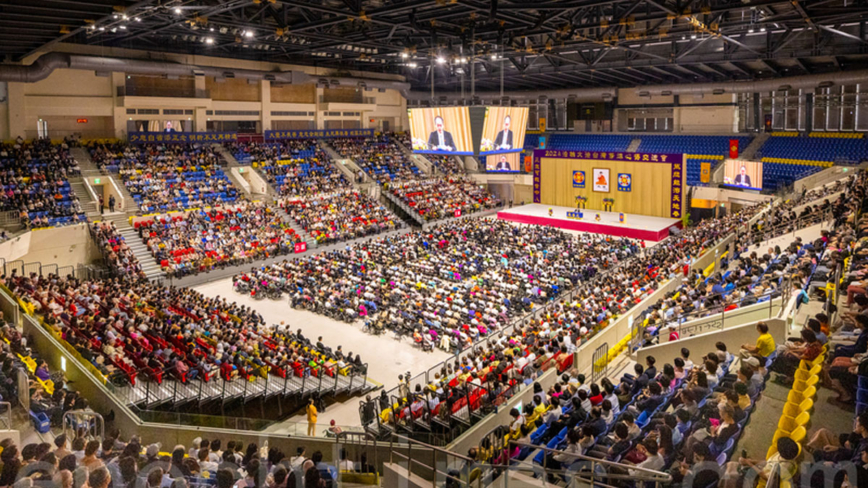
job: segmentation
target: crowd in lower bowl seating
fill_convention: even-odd
[[[72,190],[66,178],[80,174],[80,168],[77,162],[70,156],[68,144],[54,145],[48,140],[35,140],[28,142],[20,138],[10,143],[0,143],[0,211],[17,211],[23,224],[28,228],[51,227],[81,222],[86,220],[78,199]]]
[[[119,233],[113,222],[94,222],[91,226],[91,234],[102,248],[102,253],[109,268],[118,274],[135,280],[144,277],[140,264],[131,249],[125,241],[124,237]]]
[[[408,333],[418,329],[420,341],[449,350],[465,346],[495,330],[501,329],[513,315],[556,297],[582,280],[588,280],[638,252],[640,244],[626,239],[573,237],[556,229],[541,227],[524,227],[501,221],[466,219],[443,224],[425,231],[386,237],[354,245],[347,249],[279,263],[252,271],[252,279],[279,281],[290,295],[293,306],[328,314],[335,312],[367,320],[370,330],[378,332],[388,329]],[[598,296],[584,296],[571,307],[576,321],[587,323],[587,330],[629,307],[656,285],[653,277],[637,277],[634,287],[614,287],[605,282]],[[534,256],[526,256],[532,249]]]
[[[333,139],[328,141],[342,157],[351,159],[372,178],[379,183],[386,183],[394,180],[411,178],[420,174],[420,170],[410,159],[394,139],[397,136],[393,133],[384,133],[371,138],[359,138]]]
[[[150,251],[165,272],[176,277],[205,272],[218,268],[251,262],[255,260],[294,252],[294,244],[303,241],[291,227],[279,218],[276,208],[260,202],[253,203],[243,202],[235,206],[195,210],[184,214],[173,214],[161,215],[138,221],[134,225]]]
[[[93,145],[90,151],[99,167],[116,168],[124,183],[143,213],[161,212],[221,204],[230,204],[239,198],[238,193],[221,168],[218,156],[211,145],[193,144],[177,144],[173,145],[141,145],[136,147],[117,145]]]
[[[292,219],[306,231],[317,243],[328,244],[398,229],[404,224],[387,208],[367,195],[354,189],[345,189],[329,193],[322,193],[296,198],[288,198],[281,201],[281,205]]]
[[[453,216],[456,211],[460,211],[459,216],[482,210],[494,208],[501,204],[500,200],[495,196],[489,193],[480,185],[472,180],[456,176],[421,178],[396,181],[391,184],[389,189],[393,194],[419,214],[424,220],[431,221]]]
[[[301,334],[291,334],[282,326],[266,326],[261,316],[250,308],[219,298],[210,298],[187,288],[169,288],[143,281],[134,282],[121,279],[90,281],[53,276],[41,277],[34,273],[29,276],[12,276],[6,284],[15,296],[23,300],[27,308],[42,317],[45,325],[80,354],[82,360],[116,383],[121,382],[135,385],[139,375],[159,383],[169,377],[185,383],[193,380],[208,381],[219,377],[229,382],[237,378],[247,379],[264,371],[276,375],[294,374],[305,375],[324,373],[333,376],[340,367],[356,368],[360,358],[340,358],[329,350],[321,350]]]
[[[688,349],[682,349],[682,356],[659,369],[654,357],[648,356],[644,365],[636,363],[633,374],[625,374],[617,384],[604,377],[599,383],[589,382],[574,370],[562,375],[547,391],[536,382],[532,400],[521,408],[512,410],[510,423],[496,429],[467,454],[477,463],[503,465],[525,461],[553,470],[567,471],[577,460],[575,454],[635,466],[624,470],[614,469],[606,474],[639,477],[649,474],[643,470],[668,471],[679,486],[707,487],[722,478],[724,465],[733,453],[734,445],[751,418],[751,413],[765,384],[769,360],[759,355],[747,355],[737,363],[725,347],[708,353],[695,365]],[[555,453],[542,451],[539,446],[562,451]],[[464,477],[473,477],[471,471],[458,474]],[[552,473],[549,482],[558,481]]]

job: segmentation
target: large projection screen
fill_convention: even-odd
[[[515,152],[519,152],[523,149],[528,117],[528,107],[486,107],[485,118],[479,155],[488,155]]]
[[[408,109],[413,152],[425,154],[443,154],[470,155],[474,154],[468,107],[444,107],[436,108]]]

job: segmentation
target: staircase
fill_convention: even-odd
[[[250,168],[249,166],[240,164],[234,156],[221,144],[214,144],[212,147],[217,154],[227,163],[227,167],[225,173],[235,187],[248,197],[253,198],[253,193],[247,189],[250,186],[245,184],[246,182],[239,181],[239,177],[231,171],[232,168],[241,167]]]
[[[415,164],[424,174],[434,174],[434,164],[423,155],[419,154],[415,154],[408,148],[396,139],[394,142],[405,154],[409,160]]]
[[[381,201],[385,200],[385,202],[390,209],[405,220],[409,220],[413,224],[423,226],[427,223],[418,213],[395,196],[391,191],[384,191],[380,193]]]
[[[72,177],[68,179],[71,189],[79,200],[82,209],[90,220],[100,220],[99,208],[98,201],[94,200],[93,196],[87,188],[83,178],[81,177]]]
[[[759,150],[770,136],[770,133],[762,132],[752,140],[750,144],[740,152],[739,159],[751,160],[755,159],[756,155]]]
[[[371,181],[367,174],[363,170],[362,172],[365,176],[365,181],[361,183],[357,182],[357,177],[358,173],[362,169],[352,159],[343,157],[328,144],[326,140],[321,139],[316,142],[330,157],[331,161],[352,185],[359,190],[365,190]]]
[[[113,222],[118,231],[132,251],[136,258],[139,262],[146,277],[151,281],[159,280],[165,276],[159,264],[148,250],[142,239],[129,222],[129,214],[119,214],[104,217],[103,221]]]
[[[626,152],[636,152],[638,149],[641,143],[641,139],[640,138],[636,138],[631,141],[631,142],[626,150]]]
[[[70,150],[70,153],[79,165],[84,175],[86,171],[93,170],[98,171],[98,168],[92,160],[88,152],[85,148],[79,147],[75,147]]]

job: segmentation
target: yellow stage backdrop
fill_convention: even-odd
[[[576,207],[576,196],[584,196],[587,200],[585,208],[589,210],[604,210],[604,199],[615,199],[611,211],[670,218],[681,218],[685,209],[685,169],[682,154],[621,153],[615,152],[600,153],[594,152],[551,150],[536,150],[534,154],[534,202],[554,206]],[[595,191],[594,169],[608,170],[608,192]],[[630,178],[622,178],[619,182],[619,174],[627,174]],[[584,172],[583,176],[574,172]]]

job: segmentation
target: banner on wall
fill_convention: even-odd
[[[182,143],[205,142],[231,142],[237,140],[237,132],[128,132],[128,143]]]
[[[710,183],[711,164],[708,162],[701,163],[701,168],[700,179],[701,183]]]
[[[585,171],[573,171],[573,176],[572,180],[573,184],[573,188],[585,188]]]
[[[607,168],[593,168],[593,191],[597,192],[601,192],[608,193],[610,190],[610,170]]]
[[[541,203],[541,162],[543,158],[572,159],[644,162],[670,165],[669,218],[681,218],[683,214],[684,156],[680,154],[647,153],[609,152],[575,151],[568,150],[540,149],[534,151],[533,181],[534,203]],[[598,172],[607,172],[607,169],[594,168],[592,176],[594,191],[608,192],[608,188],[604,190],[598,190]],[[605,180],[608,184],[608,173],[605,174]]]
[[[623,192],[630,192],[632,188],[632,175],[628,173],[618,173],[617,187],[618,191]]]
[[[739,149],[739,139],[731,139],[729,143],[729,158],[734,159],[738,159]]]
[[[293,139],[324,138],[334,138],[373,137],[374,133],[374,129],[328,129],[324,130],[272,130],[264,131],[264,140]]]

